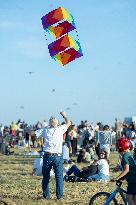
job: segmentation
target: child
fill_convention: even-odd
[[[123,169],[123,170],[119,176],[115,179],[119,181],[120,180],[123,178],[125,178],[128,184],[127,191],[127,200],[129,205],[136,205],[136,165],[134,160],[130,153],[131,148],[132,150],[132,146],[131,141],[125,138],[119,138],[117,142],[117,147],[118,151],[122,156],[121,164]]]

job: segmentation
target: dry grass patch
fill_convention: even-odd
[[[41,187],[42,177],[34,177],[32,174],[33,165],[34,157],[21,155],[9,156],[0,155],[0,196],[6,201],[8,205],[46,205],[54,205],[58,204],[71,205],[88,205],[91,196],[100,191],[104,191],[111,192],[114,188],[115,184],[110,182],[106,183],[91,182],[87,183],[66,183],[65,181],[64,188],[64,192],[65,196],[64,200],[60,202],[56,200],[55,187],[55,179],[51,177],[50,187],[51,197],[52,197],[50,201],[43,200],[42,195],[42,189]],[[113,173],[112,169],[115,165],[117,161],[117,153],[112,153],[110,158],[111,178],[119,173]],[[21,150],[21,151],[23,155],[23,151]]]

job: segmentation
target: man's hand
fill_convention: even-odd
[[[66,117],[66,113],[63,111],[62,111],[59,113],[63,116],[61,117]]]
[[[65,121],[66,126],[67,124],[67,130],[68,128],[71,124],[70,120],[68,119],[65,112],[63,111],[60,112],[60,113],[64,119]]]
[[[123,178],[118,178],[120,179],[114,178],[109,181],[114,182],[121,182],[122,183],[123,182]]]

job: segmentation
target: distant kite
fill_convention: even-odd
[[[24,106],[20,106],[20,109],[24,109]]]
[[[55,60],[61,65],[63,66],[80,57],[83,56],[81,48],[79,41],[73,39],[69,34],[69,32],[70,32],[76,29],[76,28],[73,17],[72,16],[69,12],[62,7],[60,7],[50,12],[41,18],[43,27],[45,31],[52,35],[56,40],[48,45],[49,52],[51,57]]]
[[[19,106],[16,106],[17,110],[19,108],[20,109],[24,109],[24,106],[22,104],[21,106],[17,107]]]
[[[52,89],[52,92],[55,92],[55,89]]]
[[[27,73],[31,75],[32,74],[35,72],[30,71],[28,72]]]
[[[79,104],[75,103],[73,103],[74,106],[75,104],[75,106]]]

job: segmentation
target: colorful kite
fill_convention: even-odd
[[[45,31],[46,31],[53,36],[56,40],[48,45],[49,52],[51,57],[56,60],[59,64],[63,66],[80,57],[83,56],[81,48],[79,41],[73,39],[69,34],[72,31],[76,29],[76,27],[72,15],[68,13],[69,12],[62,7],[60,7],[50,12],[41,18],[43,27]]]

